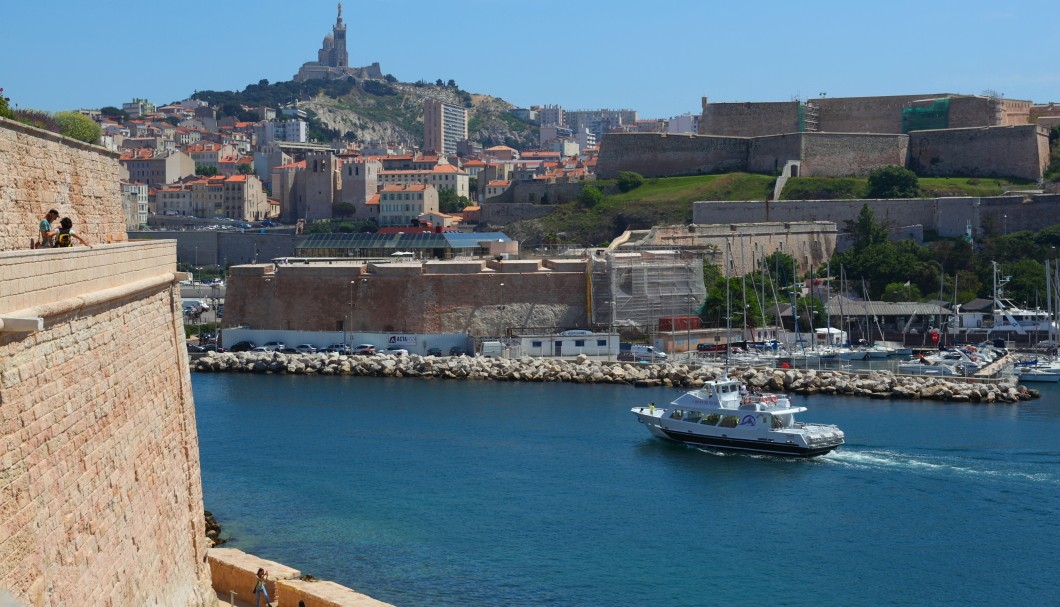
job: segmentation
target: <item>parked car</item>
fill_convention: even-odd
[[[262,353],[269,353],[274,351],[273,349],[265,347],[266,346],[260,346],[253,348],[250,350],[251,352]]]
[[[283,354],[299,354],[299,351],[294,348],[286,347],[284,348],[276,351]]]
[[[205,348],[197,344],[190,342],[186,342],[187,351],[190,353],[201,353],[206,351]]]
[[[225,349],[217,346],[213,344],[205,345],[202,346],[205,352],[215,352],[222,353],[226,351]]]
[[[398,347],[388,347],[384,353],[392,355],[404,356],[409,354],[408,350],[403,348]]]
[[[466,354],[465,347],[455,346],[450,348],[449,353],[450,356],[462,356]]]
[[[264,343],[261,347],[271,351],[282,350],[287,346],[283,342],[277,341],[271,341]]]
[[[352,354],[352,349],[350,345],[343,343],[335,343],[337,344],[332,344],[327,347],[322,351],[329,353],[348,354]]]
[[[302,344],[295,346],[295,350],[299,353],[305,354],[309,354],[316,353],[318,350],[314,345],[310,344]]]
[[[617,358],[618,361],[627,361],[627,362],[636,360],[636,358],[631,351],[622,351],[618,353]]]
[[[361,344],[354,347],[353,353],[359,355],[374,355],[376,351],[375,346],[371,344]]]
[[[430,356],[442,356],[442,350],[439,348],[429,348],[427,351],[427,355]]]
[[[250,351],[257,347],[255,343],[250,341],[241,341],[228,348],[228,352],[237,352]]]

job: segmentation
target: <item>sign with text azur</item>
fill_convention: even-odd
[[[417,335],[409,335],[390,335],[388,339],[388,345],[415,345],[417,342]]]

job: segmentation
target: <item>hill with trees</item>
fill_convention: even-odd
[[[501,99],[485,95],[472,94],[459,88],[454,81],[403,83],[388,75],[385,81],[367,80],[355,83],[351,80],[312,80],[304,82],[287,81],[274,83],[263,80],[248,86],[242,91],[198,91],[191,96],[220,108],[222,115],[248,120],[256,119],[256,115],[248,113],[242,107],[295,107],[307,111],[311,138],[320,141],[379,141],[423,145],[423,101],[432,99],[467,108],[469,112],[469,139],[486,147],[503,144],[518,149],[533,147],[537,144],[536,128],[510,113],[514,106]]]

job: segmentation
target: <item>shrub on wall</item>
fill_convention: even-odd
[[[4,97],[3,94],[4,89],[0,86],[0,117],[10,119],[14,119],[14,113],[10,110],[9,105],[10,97]]]
[[[102,134],[101,127],[95,121],[81,113],[70,111],[56,113],[54,117],[60,128],[59,134],[91,144],[98,144]]]
[[[915,198],[919,196],[920,190],[917,176],[913,171],[896,165],[879,168],[871,172],[868,178],[868,197],[880,199],[905,198]]]
[[[587,208],[593,208],[604,199],[604,194],[597,188],[590,186],[585,186],[579,195],[578,200],[579,203]]]
[[[644,182],[644,177],[635,172],[629,171],[622,171],[618,174],[617,181],[617,185],[620,191],[624,193],[640,187]]]

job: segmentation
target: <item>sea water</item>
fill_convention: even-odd
[[[620,386],[328,377],[198,374],[193,375],[205,505],[233,538],[229,545],[403,607],[450,606],[951,605],[1056,605],[1056,571],[1060,542],[1060,389],[1046,385],[1044,399],[1013,405],[983,405],[825,397],[794,397],[794,403],[811,408],[801,420],[838,424],[848,443],[829,455],[807,460],[703,451],[652,438],[630,412],[630,406],[669,402],[681,391]]]

